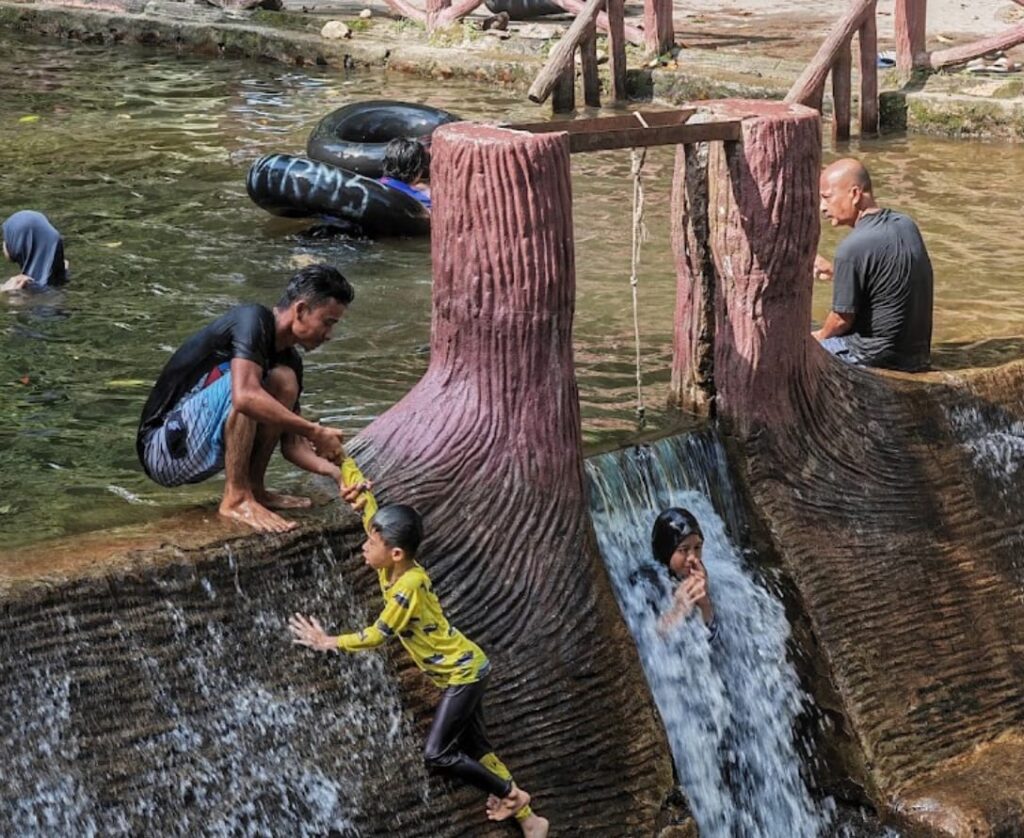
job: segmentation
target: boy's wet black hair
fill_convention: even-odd
[[[654,523],[652,535],[652,550],[655,560],[667,567],[673,554],[683,540],[692,534],[697,534],[703,542],[703,535],[700,527],[695,517],[686,509],[676,507],[665,510],[659,514]]]
[[[383,175],[410,184],[419,179],[429,179],[430,156],[424,144],[416,140],[405,138],[394,138],[385,147],[383,163]]]
[[[301,269],[291,277],[285,290],[277,304],[278,309],[288,309],[295,300],[304,299],[312,310],[332,298],[346,307],[354,300],[354,290],[346,278],[334,267],[324,264],[314,264]]]
[[[422,518],[413,507],[401,504],[390,504],[380,508],[371,520],[370,528],[379,533],[387,545],[401,549],[411,558],[415,556],[423,537],[423,529]]]

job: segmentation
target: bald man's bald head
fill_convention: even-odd
[[[851,158],[844,158],[833,163],[824,169],[821,175],[819,184],[822,213],[832,226],[854,226],[863,213],[877,210],[872,191],[872,184],[868,171],[858,160]]]
[[[873,192],[871,179],[869,173],[860,161],[854,158],[843,158],[831,164],[823,171],[822,176],[835,185],[840,187],[857,185],[862,192],[869,193]]]

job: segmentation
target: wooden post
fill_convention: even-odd
[[[601,87],[597,59],[597,31],[595,22],[591,21],[580,44],[581,67],[583,84],[584,101],[587,106],[594,107],[600,107],[601,103],[600,91]]]
[[[877,0],[854,0],[847,12],[833,28],[812,60],[790,90],[785,98],[786,102],[813,106],[816,101],[820,111],[820,100],[826,78],[840,50],[848,44],[853,34],[858,31],[866,16],[874,10]]]
[[[569,145],[565,133],[532,134],[463,122],[445,126],[433,134],[432,213],[433,306],[430,361],[424,376],[406,396],[361,433],[354,453],[384,502],[412,503],[425,517],[427,535],[420,556],[453,622],[483,646],[494,665],[487,696],[488,725],[517,781],[573,832],[596,836],[636,835],[655,822],[665,792],[673,787],[671,759],[639,662],[593,540],[586,497],[572,331],[576,292]],[[483,826],[479,791],[468,789],[445,806],[453,825],[433,835],[498,835]],[[560,782],[567,752],[577,759],[571,783]]]
[[[624,30],[624,0],[606,0],[608,23],[609,64],[611,81],[611,96],[614,103],[623,103],[628,100],[627,81],[626,40]]]
[[[426,0],[425,4],[428,29],[434,29],[438,24],[438,20],[441,14],[451,6],[451,0]]]
[[[644,32],[636,26],[624,24],[623,29],[625,39],[630,43],[637,46],[644,44]],[[586,4],[581,0],[550,0],[556,5],[561,7],[570,14],[578,15],[582,13]],[[610,31],[608,15],[603,12],[597,15],[597,27],[603,31]],[[389,0],[394,3],[399,0]]]
[[[831,72],[833,93],[833,103],[834,107],[832,133],[834,141],[841,142],[849,140],[850,136],[851,110],[852,66],[851,43],[848,41],[838,53]]]
[[[587,0],[586,5],[560,39],[551,53],[547,62],[534,80],[528,92],[528,98],[535,103],[543,103],[560,80],[564,83],[563,75],[566,68],[572,71],[574,54],[579,45],[586,36],[605,0]],[[561,110],[556,106],[555,111]]]
[[[926,14],[927,0],[895,0],[894,22],[897,60],[897,68],[901,73],[908,74],[923,63],[926,49]]]
[[[674,43],[673,2],[669,0],[644,0],[644,32],[645,46],[648,52],[654,55],[660,55],[670,50]]]
[[[878,120],[879,116],[878,101],[877,36],[877,27],[875,11],[873,10],[864,20],[859,32],[860,74],[861,81],[860,104],[860,136],[870,136],[878,134]]]
[[[570,62],[569,66],[564,69],[556,80],[552,93],[552,109],[554,113],[568,113],[575,110],[575,68],[574,63]]]

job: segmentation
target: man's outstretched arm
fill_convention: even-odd
[[[314,449],[310,441],[296,434],[287,433],[282,438],[281,450],[284,457],[293,464],[309,472],[329,477],[336,482],[340,482],[340,468],[335,464],[318,455]]]
[[[327,459],[340,461],[343,452],[342,445],[343,433],[339,430],[329,428],[307,420],[279,402],[262,386],[263,370],[257,362],[235,357],[231,362],[232,405],[234,409],[260,423],[279,426],[285,433],[297,434],[309,440],[320,455]]]

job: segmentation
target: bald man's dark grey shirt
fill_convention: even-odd
[[[933,298],[933,270],[919,227],[907,216],[887,209],[861,217],[850,235],[837,248],[833,264],[834,282],[832,309],[838,313],[856,315],[847,343],[859,364],[914,371],[926,368],[930,362]]]

